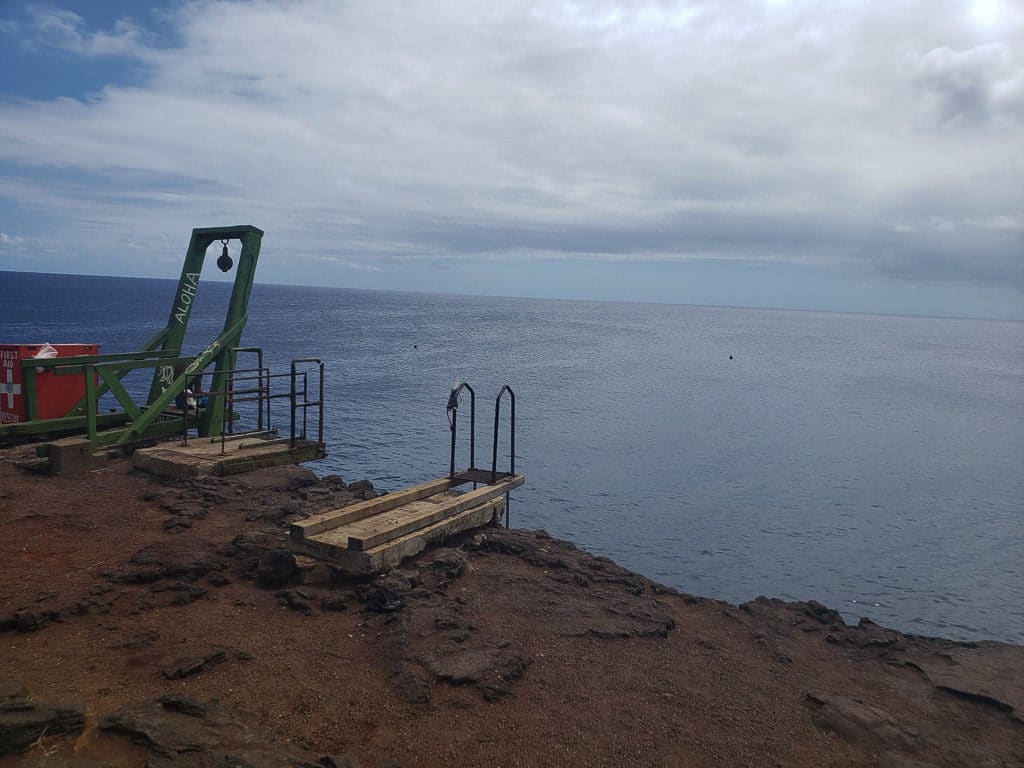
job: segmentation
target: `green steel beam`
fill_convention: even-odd
[[[177,351],[173,350],[163,351],[144,350],[135,352],[117,353],[106,353],[95,355],[84,355],[60,357],[42,359],[28,358],[21,361],[22,367],[57,368],[61,368],[78,364],[103,364],[121,361],[147,360],[155,358],[159,359],[177,356]]]
[[[227,329],[202,353],[188,366],[181,376],[173,380],[157,398],[147,406],[141,417],[126,428],[122,436],[116,440],[116,444],[123,445],[143,437],[148,429],[160,416],[164,409],[168,407],[177,395],[184,390],[186,382],[191,380],[197,373],[203,370],[215,360],[223,360],[223,352],[237,345],[248,316],[243,315],[234,325]],[[221,430],[223,412],[220,420],[216,420],[216,432]],[[200,421],[200,436],[207,436],[212,433],[204,431]],[[209,402],[206,411],[212,410]]]
[[[229,227],[197,228],[193,230],[167,323],[140,351],[22,361],[27,421],[0,427],[0,435],[34,434],[85,427],[89,440],[121,445],[168,430],[161,420],[162,411],[183,391],[194,375],[215,363],[209,401],[198,422],[199,435],[206,436],[219,433],[224,424],[227,380],[236,363],[235,347],[239,346],[244,327],[263,235],[263,231],[251,225]],[[210,245],[221,240],[239,240],[241,244],[233,287],[222,334],[197,358],[180,356],[207,249]],[[85,374],[86,394],[63,418],[38,420],[36,367],[55,370],[58,375]],[[130,371],[144,368],[155,368],[146,406],[136,405],[119,381]],[[125,414],[97,414],[97,401],[109,390],[125,408]],[[99,427],[123,422],[132,419],[125,429],[98,433]],[[185,373],[175,377],[175,367],[188,363]],[[95,372],[100,374],[103,383],[96,382]]]
[[[94,366],[95,370],[100,376],[104,383],[133,420],[138,420],[141,416],[140,410],[120,382],[118,374],[119,370],[110,366]],[[87,373],[86,380],[91,379],[95,380],[93,376]],[[90,411],[96,410],[90,407]]]
[[[116,358],[111,362],[94,364],[90,363],[81,363],[64,366],[56,369],[55,374],[63,376],[81,374],[91,369],[95,370],[102,367],[117,374],[117,378],[120,379],[133,370],[151,368],[169,365],[174,366],[182,364],[190,364],[195,360],[195,356],[161,356],[156,359],[146,360],[122,361]]]
[[[225,331],[246,315],[263,232],[254,226],[245,225],[230,227],[199,228],[193,229],[179,281],[170,310],[161,349],[166,350],[180,350],[184,340],[208,247],[215,242],[223,240],[240,240],[242,244],[231,298],[224,327]],[[166,393],[175,377],[172,366],[164,366],[155,371],[147,402],[151,407]],[[234,357],[229,350],[224,350],[225,360],[218,360],[218,371],[229,370],[223,363]],[[207,427],[214,421],[222,421],[222,412],[219,419],[206,418]]]
[[[122,429],[103,431],[99,432],[93,442],[95,449],[109,447],[124,446],[141,439],[147,440],[182,433],[183,429],[182,419],[168,419],[162,414],[158,414],[158,418],[149,425],[142,436],[137,438],[125,439],[126,430]]]
[[[230,371],[235,370],[237,354],[235,348],[241,345],[241,335],[247,320],[247,312],[257,266],[263,232],[251,226],[246,231],[238,233],[241,245],[232,292],[225,320],[221,354],[217,357],[213,376],[207,406],[200,418],[197,432],[202,436],[212,436],[220,433],[224,422],[227,385]],[[203,367],[198,367],[196,371],[202,371]]]
[[[87,436],[91,441],[95,440],[97,432],[97,416],[98,410],[97,406],[96,381],[95,375],[90,371],[84,376],[85,384],[85,399],[87,404],[86,413],[86,428]]]
[[[84,429],[86,425],[86,417],[82,415],[59,418],[18,422],[4,425],[0,432],[0,436],[24,436],[53,433],[57,433],[75,430],[79,431]],[[96,418],[98,427],[115,427],[130,421],[127,413],[118,412],[111,414],[97,414]]]
[[[172,352],[135,352],[122,355],[114,354],[91,356],[73,356],[36,361],[42,363],[59,375],[86,375],[86,395],[66,416],[55,419],[29,419],[0,427],[0,437],[20,435],[42,434],[83,428],[87,430],[91,420],[89,414],[97,414],[97,400],[109,390],[125,408],[125,412],[116,414],[99,414],[97,427],[117,425],[139,417],[141,411],[120,383],[120,379],[133,370],[169,365],[191,364],[196,358],[192,357],[171,356]],[[93,386],[91,393],[88,384],[88,373],[100,372],[103,382],[99,387]],[[23,373],[25,377],[35,374],[33,361],[23,361]],[[92,363],[96,360],[107,360],[112,361],[101,368]],[[35,394],[34,383],[32,388],[25,387],[26,391]],[[141,359],[144,355],[156,359]]]
[[[168,329],[164,328],[145,345],[142,350],[134,353],[126,353],[122,356],[115,353],[110,354],[121,359],[125,359],[125,355],[132,357],[139,356],[173,354],[180,354],[180,350],[170,350],[157,352],[153,349],[161,343],[168,333]],[[67,416],[78,415],[84,415],[87,403],[84,397],[68,412]],[[96,391],[96,398],[102,397],[108,390],[105,384]],[[96,358],[104,358],[108,355],[97,355]],[[128,373],[127,369],[121,376],[122,377]],[[72,358],[63,358],[67,360]]]

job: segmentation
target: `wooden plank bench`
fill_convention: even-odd
[[[505,494],[526,482],[524,476],[505,474],[494,482],[464,493],[454,491],[461,484],[481,481],[474,477],[443,478],[426,482],[400,491],[324,512],[291,525],[285,543],[291,551],[325,560],[348,573],[365,574],[383,571],[421,551],[429,544],[459,532],[483,525],[501,517],[505,510]]]

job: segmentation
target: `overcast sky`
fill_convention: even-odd
[[[192,227],[247,223],[266,230],[259,281],[435,291],[1024,318],[1024,3],[1007,0],[643,2],[341,2],[337,0],[140,2],[129,0],[28,3],[0,0],[0,269],[176,277]]]

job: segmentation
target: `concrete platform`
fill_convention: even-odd
[[[316,442],[298,441],[293,449],[288,439],[272,439],[256,436],[234,436],[223,443],[220,438],[191,438],[187,446],[179,442],[171,442],[134,451],[131,462],[135,468],[168,477],[181,478],[204,476],[222,476],[236,474],[260,468],[313,461],[326,456],[325,444]]]

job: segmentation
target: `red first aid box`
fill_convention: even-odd
[[[28,419],[23,377],[22,362],[37,356],[45,345],[41,344],[32,345],[0,344],[0,423],[18,423]],[[37,419],[61,418],[85,396],[85,375],[57,375],[53,369],[45,369],[42,373],[36,371]],[[95,355],[99,353],[99,344],[52,344],[59,358],[81,355]]]

